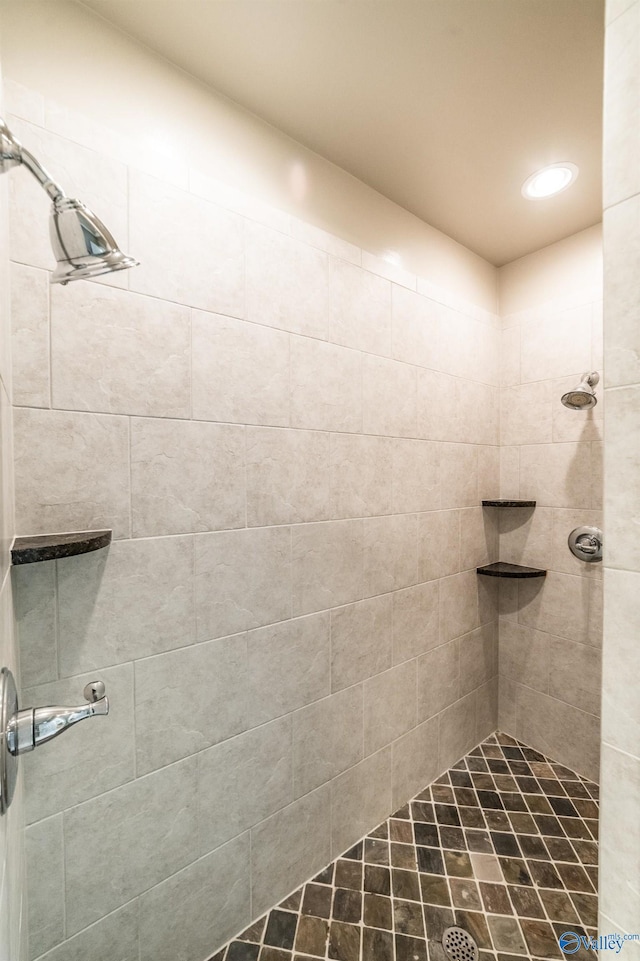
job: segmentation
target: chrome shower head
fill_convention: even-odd
[[[580,384],[575,388],[562,396],[561,401],[564,406],[572,410],[586,410],[594,407],[597,403],[597,399],[595,395],[595,390],[600,378],[597,372],[593,371],[583,373]]]
[[[50,282],[65,285],[71,281],[79,279],[89,279],[107,273],[136,266],[138,262],[121,252],[111,234],[95,214],[80,201],[63,197],[54,201],[51,213],[50,226],[50,237],[57,263]]]
[[[69,198],[37,160],[13,135],[0,117],[0,173],[8,171],[12,167],[23,164],[33,174],[53,202],[50,224],[50,235],[57,265],[51,277],[51,283],[66,284],[73,280],[88,279],[108,273],[138,265],[137,260],[122,253],[112,235],[96,215],[80,201]]]

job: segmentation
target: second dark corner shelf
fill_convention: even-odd
[[[503,578],[518,579],[540,578],[546,576],[547,570],[534,568],[500,561],[477,568],[477,573],[484,576]],[[535,500],[499,499],[487,499],[481,501],[482,507],[507,508],[533,508],[537,505]]]

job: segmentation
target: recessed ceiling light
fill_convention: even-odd
[[[532,174],[525,182],[522,187],[522,195],[528,199],[542,199],[560,193],[569,187],[576,180],[578,173],[578,168],[575,164],[568,162],[563,162],[550,165]]]

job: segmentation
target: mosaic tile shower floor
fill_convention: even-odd
[[[516,961],[525,958],[563,958],[556,938],[566,930],[595,936],[597,920],[597,870],[598,786],[500,732],[484,742],[360,842],[217,953],[211,961],[434,961],[447,961],[440,941],[446,928],[455,924],[469,931],[479,946],[479,961]],[[573,958],[596,958],[583,947]]]

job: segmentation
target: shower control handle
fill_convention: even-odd
[[[596,538],[590,535],[584,535],[580,536],[577,540],[577,543],[581,552],[591,555],[597,553],[599,548],[598,542]]]
[[[603,535],[601,530],[595,527],[585,526],[574,529],[570,534],[568,540],[568,545],[571,551],[578,559],[589,563],[602,560],[603,542]]]
[[[90,682],[84,689],[86,703],[77,707],[42,707],[19,710],[18,695],[14,677],[10,669],[4,666],[0,671],[0,815],[4,814],[10,805],[14,795],[18,774],[19,755],[31,751],[38,745],[54,738],[85,718],[109,714],[109,702],[106,696],[104,683],[98,680]]]
[[[80,721],[93,716],[107,715],[109,711],[109,703],[105,693],[105,684],[98,680],[86,685],[83,692],[87,703],[76,707],[52,706],[17,710],[10,719],[6,731],[6,739],[9,752],[13,755],[18,755],[32,751],[39,745],[53,739]]]

